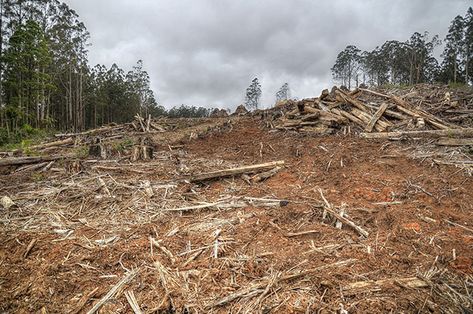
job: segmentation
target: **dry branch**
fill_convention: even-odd
[[[136,269],[129,272],[115,285],[110,289],[108,293],[97,302],[87,313],[87,314],[91,314],[95,313],[109,300],[114,297],[117,292],[125,285],[129,283],[139,272],[139,269]]]
[[[447,138],[440,138],[436,143],[436,145],[443,146],[473,146],[473,138],[451,138],[445,137]]]
[[[224,170],[220,170],[212,172],[200,174],[194,176],[189,179],[190,182],[196,182],[208,180],[235,175],[238,175],[246,173],[252,173],[261,171],[267,169],[269,169],[284,165],[284,161],[274,161],[276,162],[271,162],[260,164],[235,168],[228,169]]]
[[[9,166],[26,164],[30,164],[48,161],[56,160],[61,159],[66,157],[64,156],[45,156],[43,157],[13,157],[0,159],[0,167],[3,166]]]
[[[420,138],[428,138],[451,137],[473,137],[473,128],[464,128],[462,129],[456,129],[436,130],[414,131],[404,131],[390,132],[368,133],[361,133],[360,136],[365,138],[374,139],[397,138],[403,137]]]

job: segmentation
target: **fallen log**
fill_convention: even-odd
[[[366,123],[365,123],[357,117],[343,110],[339,109],[331,109],[331,112],[338,115],[342,116],[355,123],[359,125],[364,128],[366,127]]]
[[[431,124],[435,127],[439,129],[445,129],[454,128],[455,126],[451,124],[447,123],[432,115],[422,110],[415,109],[415,108],[402,99],[396,96],[392,95],[387,95],[366,89],[359,89],[365,92],[370,93],[377,96],[392,100],[397,106],[397,109],[410,116],[417,118],[424,118],[427,122]]]
[[[48,161],[51,161],[61,159],[65,157],[63,156],[46,156],[44,157],[13,157],[0,159],[0,167],[3,166],[10,166],[17,165],[30,164]]]
[[[252,177],[251,180],[256,183],[261,182],[275,175],[281,168],[282,167],[277,167],[268,171],[260,173]]]
[[[473,138],[451,138],[445,137],[447,138],[440,138],[436,143],[436,145],[443,146],[473,146]]]
[[[464,128],[462,129],[457,129],[435,130],[411,131],[386,132],[370,133],[361,133],[360,136],[364,138],[373,139],[399,138],[401,137],[422,138],[429,138],[452,137],[473,137],[473,128]]]
[[[351,114],[355,116],[361,120],[367,125],[370,123],[371,118],[369,114],[360,110],[356,108],[352,108],[351,113]],[[378,120],[376,124],[374,125],[374,129],[379,132],[381,132],[385,130],[393,124],[379,120]]]
[[[276,162],[271,162],[260,164],[235,168],[228,169],[224,170],[220,170],[196,175],[188,179],[191,182],[196,182],[214,179],[216,178],[225,177],[247,173],[253,173],[268,169],[271,169],[280,166],[284,166],[284,161],[274,161]]]
[[[75,133],[69,133],[55,134],[55,137],[70,137],[86,135],[91,135],[106,132],[122,130],[124,128],[128,125],[131,125],[131,123],[127,123],[119,126],[108,126],[95,129],[92,129],[87,131]]]

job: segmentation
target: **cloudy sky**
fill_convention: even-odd
[[[89,58],[91,65],[99,63],[109,66],[114,63],[127,70],[140,58],[144,61],[145,68],[151,76],[152,85],[159,102],[167,107],[184,103],[211,107],[234,108],[243,101],[246,88],[254,77],[258,77],[262,85],[263,94],[262,103],[267,106],[274,102],[274,94],[284,82],[288,82],[294,97],[311,97],[319,94],[321,89],[333,85],[330,70],[339,51],[349,44],[354,44],[363,50],[370,50],[390,39],[407,40],[414,31],[438,34],[443,39],[451,20],[458,14],[464,15],[468,7],[473,5],[471,0],[259,0],[67,0],[68,5],[77,11],[91,34],[91,44]]]

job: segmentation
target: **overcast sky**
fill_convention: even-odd
[[[200,105],[210,107],[234,108],[244,100],[245,90],[254,77],[259,77],[263,91],[262,104],[268,106],[274,103],[274,94],[285,81],[289,83],[292,95],[299,98],[317,96],[322,89],[333,86],[330,70],[339,51],[349,44],[353,44],[364,50],[370,50],[390,39],[407,40],[414,31],[440,35],[444,39],[450,21],[457,15],[464,15],[468,7],[473,5],[473,0],[266,0],[65,0],[78,13],[91,34],[91,44],[89,58],[91,65],[100,64],[110,65],[116,63],[127,71],[141,58],[151,78],[152,87],[159,102],[167,107],[182,104]]]

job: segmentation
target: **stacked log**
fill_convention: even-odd
[[[323,90],[319,97],[305,99],[290,103],[290,108],[286,107],[289,103],[280,104],[271,111],[285,109],[283,114],[273,126],[278,130],[291,130],[305,133],[309,132],[319,134],[332,134],[342,129],[342,126],[349,126],[361,133],[367,138],[389,138],[389,135],[380,135],[368,136],[371,132],[394,134],[389,132],[401,131],[405,132],[416,131],[443,130],[447,131],[461,129],[461,126],[454,124],[451,119],[446,121],[439,117],[438,112],[434,113],[427,111],[421,106],[416,106],[408,101],[409,94],[402,97],[393,93],[388,94],[364,88],[358,88],[352,91],[342,88],[333,87],[331,91],[327,89]],[[471,114],[469,109],[465,109],[461,113]],[[465,134],[465,132],[454,132],[448,134]],[[461,143],[471,143],[467,139]],[[462,97],[469,100],[469,96]]]

